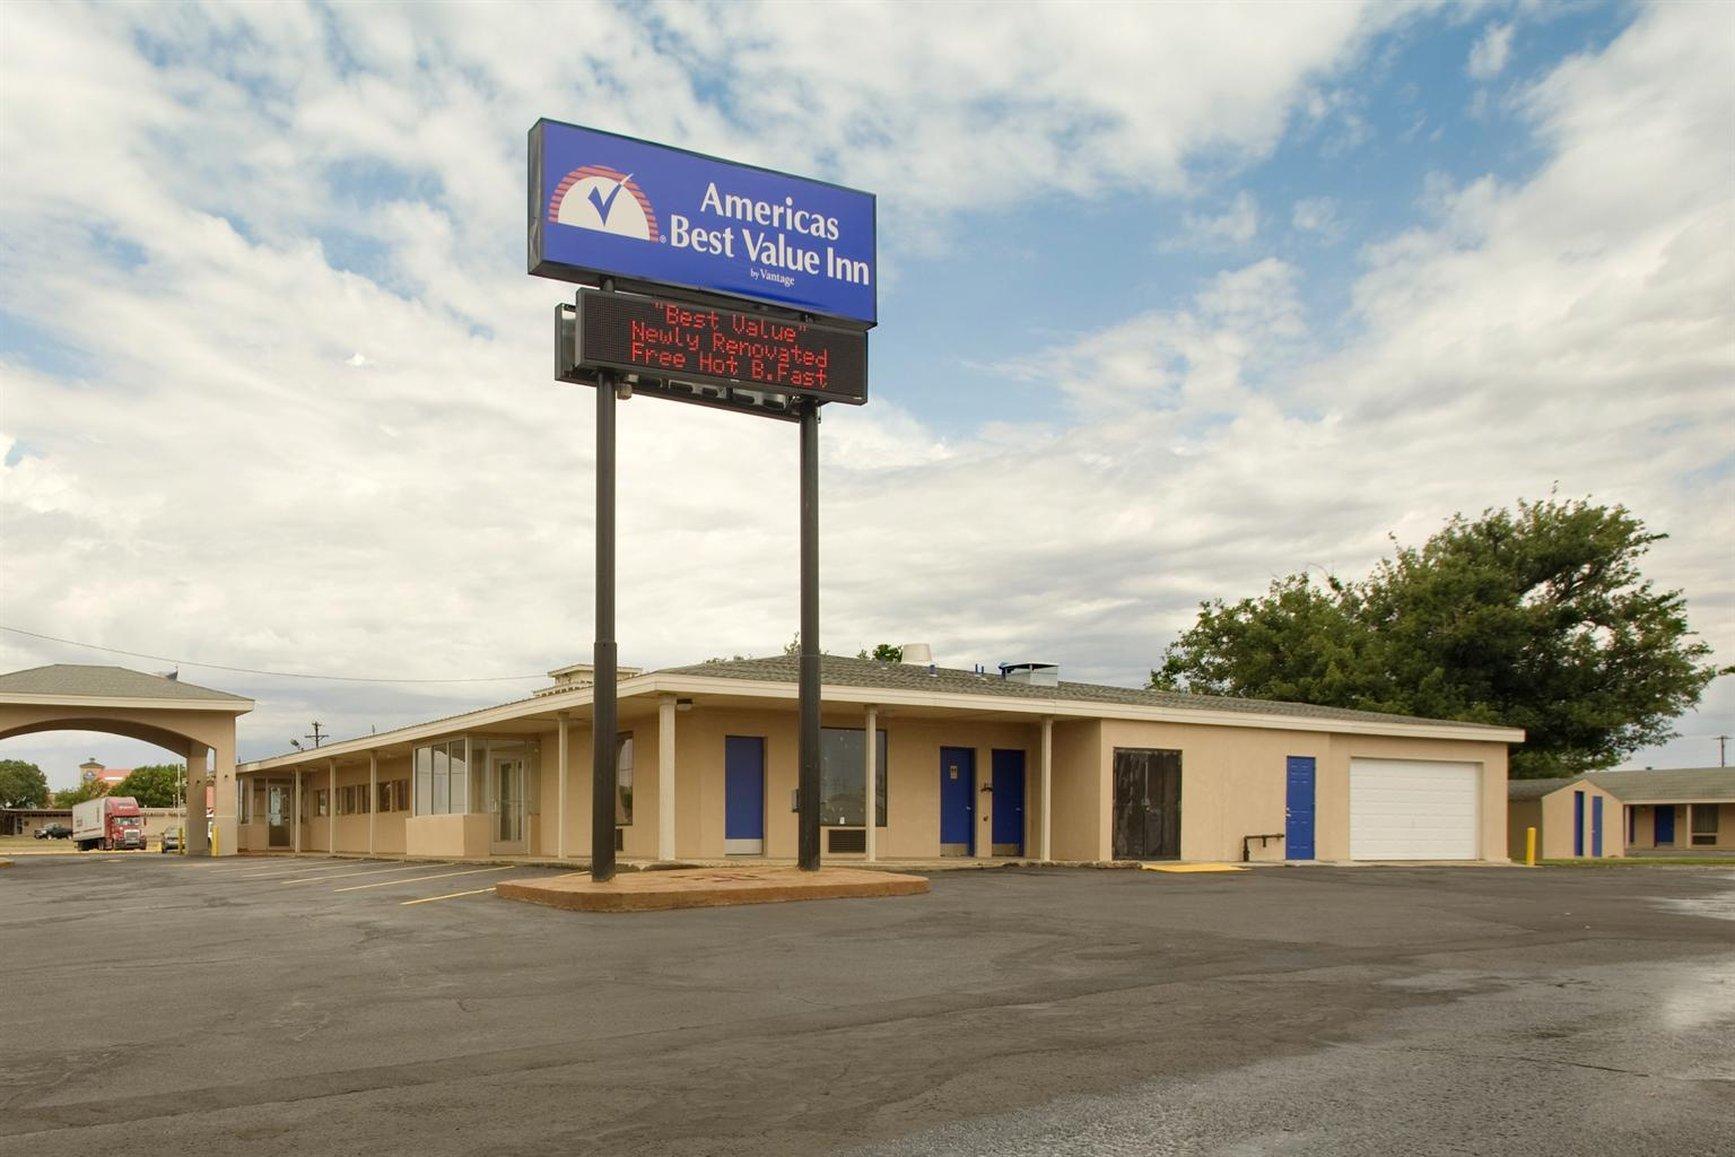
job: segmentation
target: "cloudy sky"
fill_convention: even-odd
[[[525,131],[545,115],[863,187],[880,195],[880,327],[872,337],[872,404],[827,409],[823,438],[825,647],[926,640],[943,663],[1058,660],[1069,677],[1138,684],[1203,597],[1240,597],[1304,566],[1358,576],[1397,539],[1418,543],[1450,515],[1549,493],[1622,502],[1670,537],[1649,560],[1657,581],[1687,590],[1695,628],[1735,662],[1735,16],[1720,4],[1003,6],[777,5],[38,5],[14,0],[0,24],[0,624],[181,662],[185,678],[258,698],[242,729],[243,755],[276,753],[316,719],[343,736],[527,694],[545,669],[587,658],[591,636],[591,395],[550,381],[550,312],[570,289],[524,274]],[[640,399],[621,407],[622,661],[651,666],[779,649],[796,627],[795,433],[787,425]],[[124,766],[159,754],[111,736],[51,735],[0,743],[0,755],[36,759],[63,785],[87,754]],[[1718,731],[1735,732],[1735,686],[1723,679],[1669,747],[1639,754],[1636,764],[1711,763]],[[0,670],[60,661],[172,666],[13,634],[0,632]],[[290,679],[192,666],[191,662],[360,680]]]

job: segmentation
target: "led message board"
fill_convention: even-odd
[[[623,288],[652,291],[674,287],[762,302],[871,328],[877,321],[875,198],[871,194],[543,118],[531,128],[529,142],[529,273],[594,286],[611,277]]]
[[[701,307],[676,301],[586,290],[577,294],[568,355],[573,370],[614,370],[629,381],[737,388],[762,393],[862,404],[867,400],[867,334],[857,330],[789,321],[762,314]]]

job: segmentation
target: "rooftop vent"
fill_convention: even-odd
[[[1028,662],[1026,663],[1000,664],[1000,671],[1003,678],[1010,682],[1022,683],[1035,686],[1057,687],[1059,682],[1059,666],[1055,664]]]
[[[926,643],[906,643],[901,645],[902,662],[906,664],[923,665],[931,665],[933,661],[932,650],[930,645]]]

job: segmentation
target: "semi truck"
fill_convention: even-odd
[[[144,820],[135,798],[103,796],[76,804],[73,809],[72,838],[78,850],[102,849],[107,850],[143,849],[145,845]]]

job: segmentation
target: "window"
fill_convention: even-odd
[[[322,817],[329,815],[331,803],[329,789],[321,788],[313,792],[315,807],[314,815]]]
[[[1691,841],[1692,845],[1712,846],[1717,843],[1719,824],[1719,806],[1715,804],[1705,805],[1696,804],[1691,806],[1691,817],[1690,821]]]
[[[410,779],[402,778],[378,783],[379,797],[376,810],[384,812],[407,811],[410,806]]]
[[[865,759],[865,732],[861,729],[824,728],[821,734],[821,824],[830,826],[861,827],[865,825],[863,778]],[[875,827],[886,827],[887,805],[887,732],[876,730],[876,792]]]
[[[634,738],[631,732],[619,734],[617,750],[617,797],[616,826],[631,826],[633,822],[634,766]]]
[[[367,814],[369,810],[369,790],[365,783],[340,787],[338,796],[339,815]]]
[[[415,780],[415,813],[419,815],[464,813],[470,811],[467,739],[461,738],[415,748],[413,764]]]

